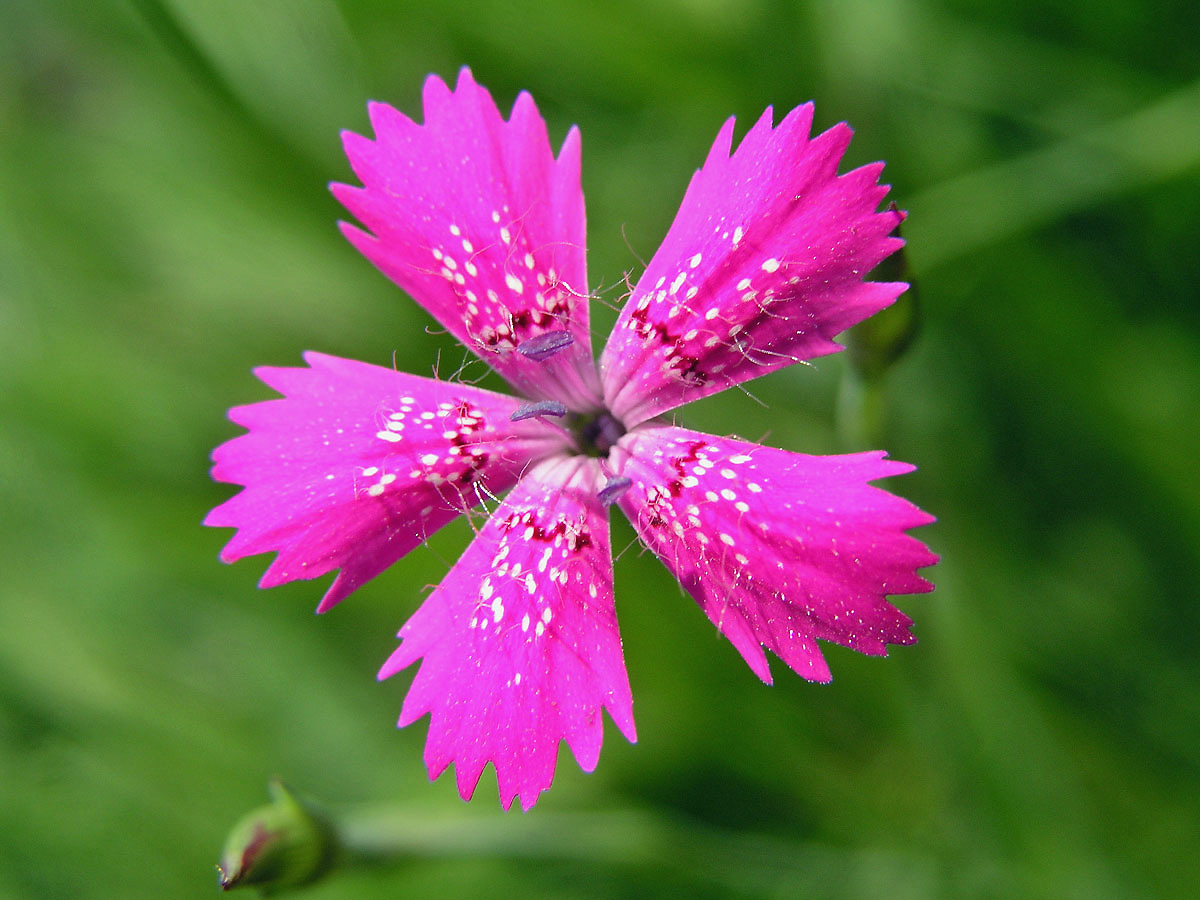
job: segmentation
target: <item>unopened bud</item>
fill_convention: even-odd
[[[917,289],[910,272],[905,251],[903,247],[875,268],[870,276],[873,281],[904,281],[909,283],[908,290],[901,294],[892,305],[856,325],[846,333],[846,344],[850,362],[865,381],[875,381],[898,359],[911,344],[917,332],[919,321]]]
[[[272,802],[247,814],[232,830],[226,842],[218,869],[221,889],[225,890],[253,885],[265,893],[278,888],[302,885],[316,880],[330,868],[336,851],[336,843],[332,829],[321,813],[309,804],[302,802],[280,781],[274,780],[267,787]]]

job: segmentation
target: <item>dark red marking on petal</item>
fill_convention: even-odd
[[[519,513],[509,513],[496,520],[496,525],[502,532],[506,533],[515,529],[522,530],[522,538],[528,542],[556,543],[561,538],[569,550],[574,551],[591,546],[592,537],[585,524],[572,522],[558,517],[548,528],[542,523],[542,519],[535,510],[527,510]]]

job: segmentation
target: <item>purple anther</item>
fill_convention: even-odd
[[[608,479],[606,485],[598,493],[598,498],[602,504],[607,507],[614,503],[632,487],[632,479],[626,476],[615,476]]]
[[[535,417],[545,416],[564,417],[568,411],[566,406],[561,402],[549,400],[544,400],[524,404],[512,413],[510,417],[510,421],[519,421]]]
[[[574,343],[573,335],[566,331],[549,331],[523,341],[516,348],[517,352],[528,358],[539,362],[547,359]]]

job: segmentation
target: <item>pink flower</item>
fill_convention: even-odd
[[[865,282],[862,276],[902,245],[893,233],[903,214],[878,210],[888,188],[877,183],[882,163],[836,174],[852,131],[843,123],[810,140],[811,103],[794,109],[774,128],[769,108],[730,155],[734,120],[727,121],[689,187],[667,236],[630,295],[596,365],[590,350],[579,132],[571,129],[556,159],[531,96],[520,94],[507,121],[465,68],[454,91],[435,76],[424,84],[424,126],[381,103],[369,106],[376,140],[346,133],[345,149],[363,188],[336,184],[333,193],[369,230],[341,225],[352,244],[515,388],[520,398],[315,353],[305,354],[308,368],[260,368],[256,375],[284,397],[231,409],[230,418],[249,430],[215,450],[213,477],[245,488],[210,513],[205,524],[239,529],[221,553],[225,561],[274,550],[262,587],[339,572],[317,609],[323,613],[462,513],[505,494],[458,562],[399,632],[401,643],[379,673],[383,679],[421,660],[398,723],[431,716],[425,758],[432,778],[455,762],[459,792],[469,799],[487,762],[493,762],[504,807],[518,796],[527,810],[551,784],[560,742],[565,739],[584,771],[598,763],[604,708],[629,741],[635,740],[631,695],[614,608],[607,507],[614,504],[763,681],[771,682],[764,647],[809,681],[831,679],[817,642],[825,639],[874,656],[914,640],[908,619],[885,596],[932,590],[916,570],[937,560],[907,529],[933,521],[916,507],[868,483],[913,469],[876,451],[823,458],[678,428],[665,415],[681,405],[788,365],[839,350],[832,337],[891,303],[907,285]]]

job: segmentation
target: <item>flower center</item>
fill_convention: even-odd
[[[569,426],[576,438],[581,453],[593,457],[606,458],[609,451],[626,431],[622,423],[607,410],[592,414],[576,414],[569,419]]]

